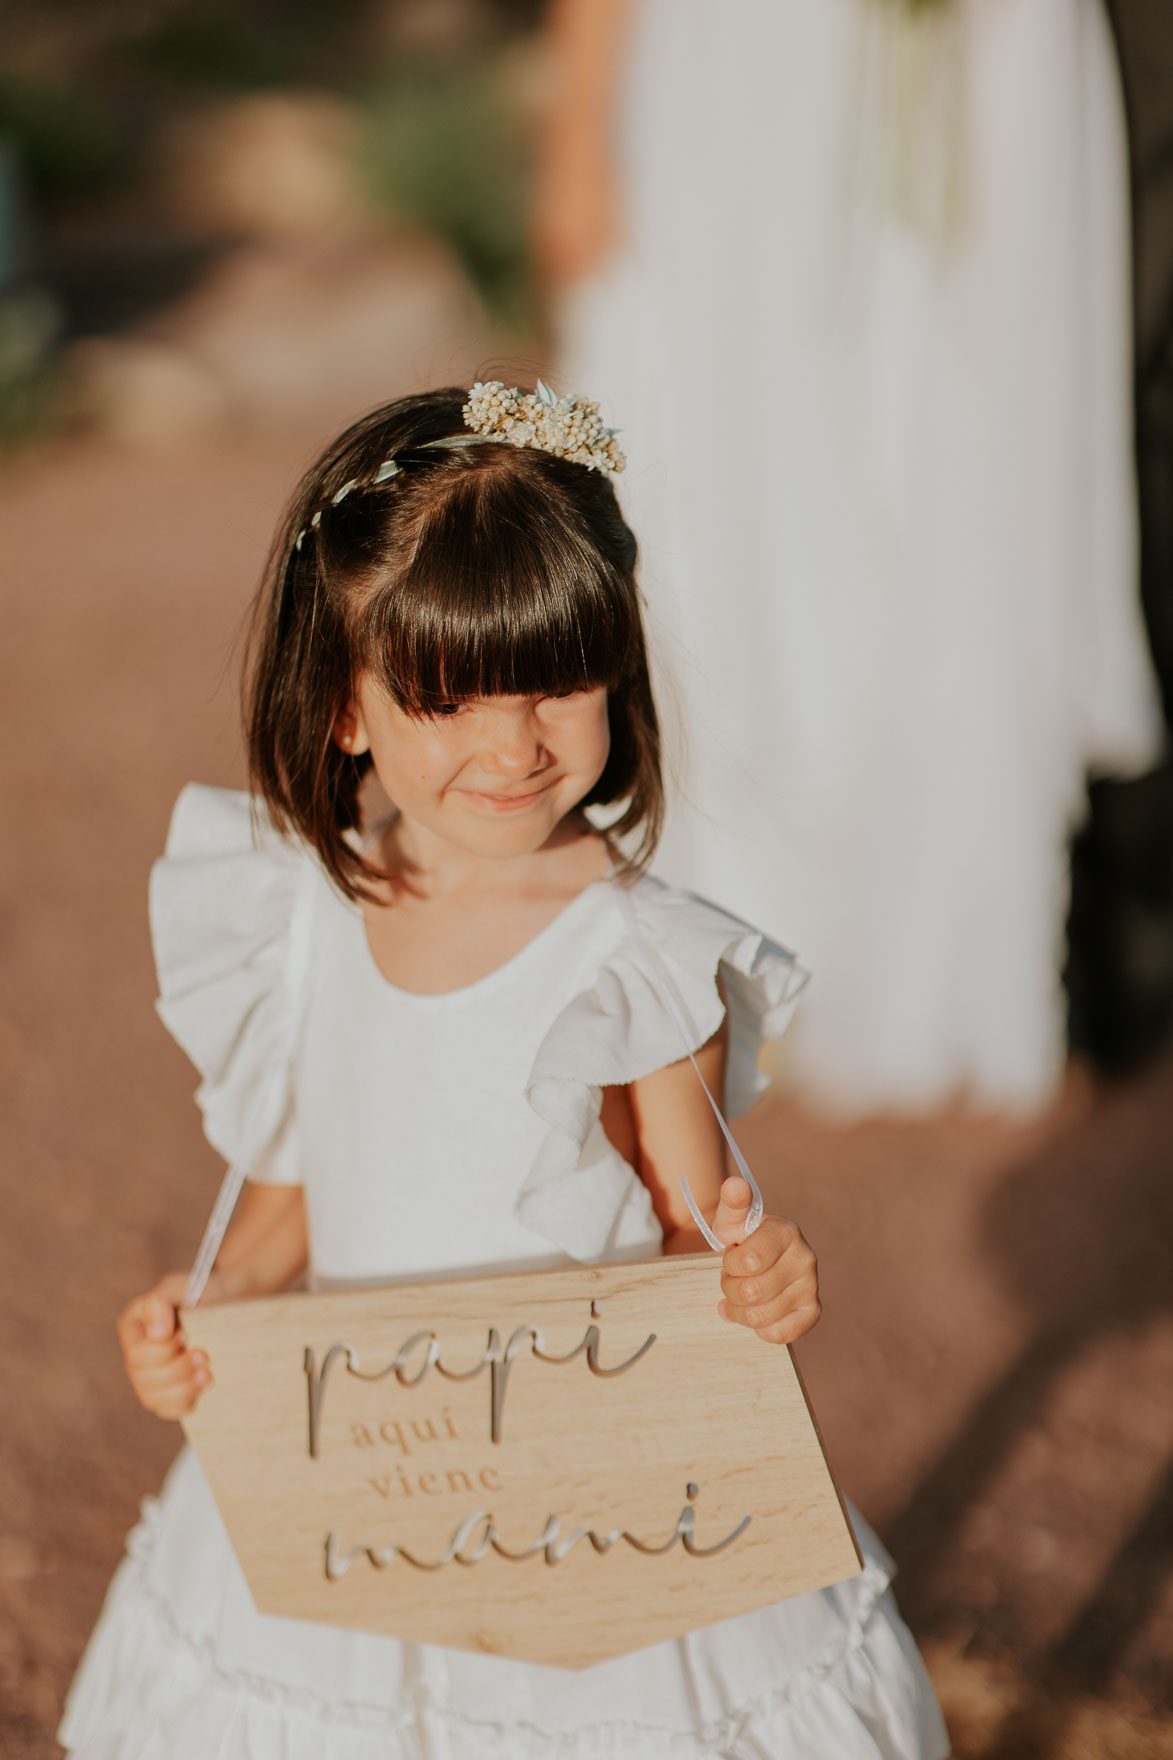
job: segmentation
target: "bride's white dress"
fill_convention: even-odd
[[[577,287],[565,311],[564,383],[600,397],[631,461],[620,489],[640,539],[664,696],[675,689],[687,750],[662,856],[666,872],[801,945],[817,973],[789,1066],[807,1093],[848,1110],[930,1107],[960,1089],[989,1107],[1036,1107],[1055,1090],[1065,1053],[1061,984],[1069,831],[1081,811],[1084,770],[1143,770],[1159,752],[1159,717],[1135,589],[1126,152],[1117,71],[1100,0],[950,0],[920,8],[870,0],[637,0],[618,126],[628,242],[595,280]]]

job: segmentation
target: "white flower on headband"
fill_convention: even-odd
[[[625,468],[627,460],[615,441],[615,431],[604,426],[597,403],[582,396],[560,398],[539,379],[535,393],[522,395],[499,380],[473,384],[462,412],[466,425],[482,438],[539,449],[611,476]]]

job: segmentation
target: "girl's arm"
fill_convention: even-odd
[[[307,1244],[304,1198],[301,1187],[247,1184],[225,1237],[203,1299],[221,1301],[277,1293],[292,1286],[306,1265]],[[190,1350],[179,1327],[178,1310],[183,1301],[189,1274],[177,1271],[162,1278],[150,1291],[131,1302],[119,1318],[117,1328],[128,1375],[140,1403],[160,1417],[177,1418],[187,1411],[212,1377],[205,1353]]]
[[[793,1343],[813,1327],[820,1313],[815,1255],[793,1221],[767,1213],[756,1231],[743,1243],[742,1233],[752,1198],[745,1180],[727,1177],[725,1144],[716,1120],[688,1060],[668,1066],[622,1090],[607,1090],[602,1123],[618,1147],[626,1153],[647,1187],[664,1232],[664,1253],[697,1252],[707,1245],[694,1223],[678,1183],[683,1174],[704,1216],[727,1247],[723,1258],[721,1314],[728,1319],[748,1327],[770,1342]],[[719,1096],[723,1090],[727,1035],[725,1025],[695,1056],[711,1092]],[[624,1129],[621,1095],[627,1095],[629,1143],[618,1141]]]
[[[612,111],[626,39],[627,17],[631,0],[552,0],[545,33],[551,65],[551,98],[542,131],[533,223],[535,255],[546,276],[556,283],[582,276],[598,266],[617,239],[619,206],[611,145]]]

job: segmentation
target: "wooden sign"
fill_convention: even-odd
[[[856,1574],[861,1562],[790,1353],[718,1317],[720,1257],[706,1255],[270,1299],[184,1311],[185,1333],[212,1361],[214,1383],[185,1421],[260,1611],[576,1669]]]

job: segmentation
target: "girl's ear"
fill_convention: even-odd
[[[357,756],[370,750],[370,743],[360,710],[355,699],[351,698],[339,712],[333,727],[333,740],[349,756]]]

